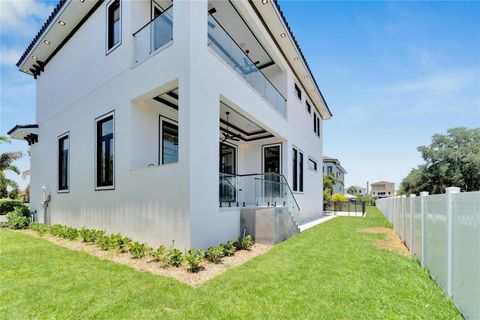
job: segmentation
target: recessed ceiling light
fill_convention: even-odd
[[[266,5],[268,2],[268,0],[262,0],[262,4]]]
[[[298,61],[299,59],[299,57],[295,57],[294,60],[294,61]]]
[[[283,38],[286,37],[286,33],[282,33],[280,36]]]
[[[36,56],[32,56],[33,59],[36,60],[37,60],[37,57]]]
[[[60,20],[58,23],[63,26],[65,26],[65,22]]]
[[[307,79],[309,77],[306,75],[304,75],[304,78]]]
[[[26,69],[22,69],[23,72],[27,72],[27,70]]]
[[[86,0],[81,0],[79,1],[83,3],[85,1]]]
[[[44,43],[48,45],[50,44],[50,41],[46,40],[44,40]]]

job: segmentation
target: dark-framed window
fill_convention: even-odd
[[[317,133],[317,115],[318,114],[314,113],[313,119],[314,131],[316,135]]]
[[[294,85],[296,96],[299,97],[297,98],[301,100],[302,98],[302,92],[299,86],[295,83]]]
[[[160,164],[177,163],[179,158],[178,147],[179,147],[178,134],[178,124],[172,120],[168,120],[164,118],[160,118]]]
[[[320,116],[317,116],[317,120],[316,118],[317,123],[316,124],[317,130],[316,132],[318,137],[320,137],[320,130],[321,132],[320,123]]]
[[[110,114],[97,120],[96,125],[96,144],[97,142],[96,151],[96,184],[97,188],[109,188],[114,186],[114,115]]]
[[[303,192],[303,153],[295,148],[293,148],[293,167],[292,174],[293,172],[292,187],[293,191],[298,192]]]
[[[311,170],[316,172],[317,170],[317,162],[311,158],[309,158],[308,161],[308,168]]]
[[[311,106],[308,101],[306,101],[306,105],[307,111],[310,115],[311,113]]]
[[[121,43],[121,13],[120,0],[114,0],[108,4],[107,9],[107,52],[112,50]]]
[[[69,154],[70,146],[69,133],[63,135],[58,138],[58,190],[65,192],[69,190]]]

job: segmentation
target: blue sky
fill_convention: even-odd
[[[332,119],[325,122],[324,131],[325,155],[339,158],[347,171],[346,184],[365,185],[366,181],[388,180],[398,182],[415,166],[423,162],[415,147],[429,142],[432,135],[457,126],[480,127],[480,2],[405,2],[287,1],[281,0],[280,4],[325,97],[334,115]],[[35,81],[17,71],[14,65],[57,1],[0,1],[0,82],[0,134],[4,134],[16,124],[35,123]],[[25,142],[14,141],[9,145],[2,144],[2,150],[28,150]],[[28,159],[24,158],[18,164],[24,170],[29,168]],[[19,179],[20,186],[25,186],[29,181]]]

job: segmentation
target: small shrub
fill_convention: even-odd
[[[76,240],[78,237],[78,231],[77,229],[72,227],[65,226],[64,225],[62,234],[60,236],[65,239],[72,240]]]
[[[50,233],[55,236],[60,237],[63,233],[63,226],[59,224],[55,224],[50,227]]]
[[[93,231],[95,240],[94,241],[97,245],[101,245],[99,244],[100,238],[101,240],[104,235],[105,237],[106,232],[104,230],[91,230]]]
[[[129,247],[129,251],[132,256],[137,259],[140,258],[144,257],[147,251],[147,247],[145,244],[137,242],[133,242]]]
[[[251,235],[247,235],[245,236],[241,236],[238,238],[237,245],[239,249],[244,250],[248,250],[252,247],[254,243],[253,239]]]
[[[181,265],[184,259],[183,255],[181,251],[175,248],[171,248],[170,250],[171,260],[170,262],[172,266],[178,267]]]
[[[4,215],[14,211],[15,207],[22,204],[22,202],[18,200],[10,199],[6,198],[8,199],[0,199],[0,215]]]
[[[96,234],[95,230],[91,230],[86,228],[87,227],[83,227],[79,230],[79,234],[83,242],[88,243],[94,243],[96,239]]]
[[[33,223],[31,223],[29,227],[32,230],[38,232],[40,236],[43,236],[44,234],[49,232],[49,226],[41,223],[35,222]]]
[[[231,241],[227,241],[227,243],[223,245],[222,245],[224,253],[224,256],[233,256],[236,250],[236,248],[233,242],[233,241],[229,240]]]
[[[165,266],[169,265],[172,263],[171,256],[171,252],[173,252],[165,247],[166,246],[160,245],[156,250],[152,251],[152,253],[151,254],[155,261],[160,262]]]
[[[188,264],[188,271],[193,273],[197,272],[202,268],[201,264],[203,261],[205,257],[205,255],[204,251],[200,249],[196,253],[194,249],[191,249],[186,253],[185,258]]]
[[[211,262],[216,263],[220,263],[221,261],[221,259],[224,255],[224,247],[225,246],[221,245],[218,247],[209,247],[206,254],[206,258]]]
[[[97,243],[101,249],[105,250],[105,251],[110,249],[112,246],[111,239],[109,236],[103,235],[98,239]]]
[[[30,218],[21,215],[14,211],[7,214],[7,221],[6,226],[12,229],[25,229],[29,226],[30,220]]]
[[[128,250],[128,245],[129,245],[131,241],[129,238],[123,237],[119,234],[114,234],[110,236],[110,244],[111,248],[118,249],[119,251],[124,252]]]

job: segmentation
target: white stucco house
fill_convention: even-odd
[[[284,208],[296,222],[322,215],[322,122],[330,118],[331,114],[303,55],[278,5],[272,0],[237,1],[95,0],[62,0],[28,47],[17,65],[20,71],[36,79],[36,123],[17,126],[8,132],[12,138],[25,139],[31,146],[31,206],[40,222],[90,227],[124,235],[151,245],[174,243],[180,249],[205,247],[236,238],[241,232],[241,214],[244,209]]]
[[[347,172],[343,167],[338,159],[326,156],[323,156],[323,175],[333,175],[335,179],[335,183],[333,187],[332,194],[346,194],[345,183],[345,175]]]

